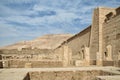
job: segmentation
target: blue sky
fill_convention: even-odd
[[[94,8],[99,6],[112,7],[116,7],[120,6],[120,0],[0,0],[0,46],[3,46],[11,44],[17,42],[21,41],[35,39],[33,38],[39,37],[46,34],[55,34],[68,33],[73,34],[77,33],[85,28],[91,24],[92,19],[92,12]]]

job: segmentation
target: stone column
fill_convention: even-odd
[[[99,52],[95,53],[97,54],[96,58],[97,56],[96,65],[98,66],[102,66],[102,56]]]
[[[109,61],[113,61],[112,58],[112,47],[113,46],[109,45],[105,48],[107,48],[107,55],[108,53],[107,60]]]
[[[66,67],[70,65],[71,55],[72,54],[71,51],[67,45],[64,45],[63,48],[63,66]]]
[[[87,47],[85,47],[85,66],[89,66],[90,64],[90,55],[89,48]]]

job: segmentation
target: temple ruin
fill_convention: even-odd
[[[116,8],[99,7],[94,9],[93,13],[92,24],[85,29],[78,33],[74,35],[68,37],[63,40],[59,44],[54,47],[53,46],[54,44],[47,43],[45,43],[49,45],[49,48],[37,48],[36,46],[32,45],[28,47],[26,47],[25,42],[24,43],[24,48],[22,44],[22,47],[18,47],[15,49],[6,49],[1,48],[0,51],[0,68],[46,68],[58,68],[62,67],[63,68],[72,67],[76,68],[74,72],[74,69],[69,69],[67,72],[64,68],[64,70],[60,71],[53,70],[53,72],[40,71],[38,72],[35,70],[29,70],[25,72],[26,76],[23,80],[58,80],[58,79],[54,77],[57,75],[59,76],[59,80],[96,80],[116,80],[120,79],[120,7]],[[93,70],[92,72],[91,69],[87,69],[96,66],[101,69]],[[86,69],[79,70],[78,67],[84,67],[88,70],[88,74]],[[87,77],[86,79],[84,76],[84,79],[79,76],[86,75]],[[110,68],[103,70],[104,66],[106,68],[108,67],[111,66]],[[65,79],[64,79],[64,75],[70,76]],[[112,66],[116,68],[118,68],[112,71]],[[41,75],[46,78],[40,79]],[[59,42],[58,40],[55,40],[55,44]],[[93,74],[89,77],[88,76],[89,74]],[[49,79],[45,77],[46,76],[45,75],[49,77]],[[108,75],[108,78],[107,76],[105,77],[104,75]],[[48,76],[51,74],[52,77]],[[43,45],[45,44],[41,44],[39,45]],[[60,79],[60,75],[62,76]],[[117,78],[113,77],[117,76]]]

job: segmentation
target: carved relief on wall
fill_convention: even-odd
[[[112,59],[112,47],[113,46],[110,45],[106,46],[106,51],[104,52],[104,56],[105,60],[111,61]]]
[[[81,46],[81,48],[79,52],[78,52],[80,60],[84,60],[85,58],[85,46]]]

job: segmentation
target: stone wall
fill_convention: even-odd
[[[119,16],[114,16],[116,17],[112,18],[103,24],[103,51],[104,55],[102,56],[104,56],[104,60],[109,61],[114,61],[114,65],[118,66],[118,60],[120,60],[120,15],[117,15]],[[109,47],[110,46],[112,47]]]
[[[80,70],[76,71],[45,71],[39,72],[35,71],[33,72],[29,72],[30,80],[96,80],[96,76],[102,75],[100,76],[110,75],[108,74],[113,75],[114,75],[114,74],[107,72],[102,71],[98,70],[100,71],[96,70],[83,70],[79,71]]]
[[[62,44],[62,45],[55,49],[55,53],[56,53],[60,56],[60,60],[64,60],[63,61],[66,66],[70,66],[74,65],[75,66],[76,65],[76,61],[77,61],[79,65],[79,66],[83,66],[85,65],[78,62],[81,62],[83,63],[84,58],[85,60],[85,55],[87,59],[88,55],[87,54],[83,54],[87,51],[84,50],[88,48],[89,50],[90,35],[91,30],[91,26],[88,27],[79,33],[70,38]],[[88,54],[89,52],[90,51],[87,52]]]
[[[72,58],[73,62],[76,60],[84,60],[86,56],[85,53],[84,49],[86,48],[84,47],[89,47],[90,38],[91,28],[92,27],[89,27],[79,33],[74,37],[74,39],[69,40],[67,43],[67,44],[72,51]]]
[[[60,51],[62,55],[59,56],[61,56],[64,55],[64,49],[64,48],[61,47],[68,46],[70,50],[71,49],[72,53],[71,51],[72,54],[71,57],[72,55],[70,63],[73,65],[78,64],[85,65],[83,64],[88,62],[87,61],[90,61],[91,66],[92,65],[96,65],[97,62],[97,65],[101,65],[102,67],[104,55],[103,51],[104,47],[103,44],[104,46],[104,41],[103,36],[105,35],[106,37],[106,34],[103,33],[107,31],[105,31],[103,26],[105,25],[103,23],[112,18],[116,13],[116,9],[119,13],[119,9],[109,8],[100,7],[95,9],[93,15],[93,19],[91,27],[89,27],[77,34],[70,38],[61,45],[58,49],[58,52],[59,50]],[[119,38],[119,29],[115,30],[117,31],[117,38],[118,38]],[[116,48],[117,49],[119,48],[119,44],[114,43],[117,45]],[[89,58],[90,56],[90,59],[86,59],[88,60],[86,61],[85,62],[85,57]],[[85,53],[85,49],[87,49],[87,54],[82,54]],[[64,60],[64,57],[64,56],[60,59]],[[106,26],[108,31],[109,26]],[[112,27],[111,29],[114,28],[113,30],[117,28]],[[113,23],[115,22],[111,23],[113,25],[116,23]],[[115,42],[119,42],[119,39],[116,40],[118,41]],[[120,51],[117,52],[120,54]],[[65,53],[65,54],[69,54],[70,53]],[[109,35],[113,35],[112,33]],[[117,24],[119,24],[118,21]],[[61,54],[59,52],[57,53]],[[69,57],[71,56],[66,56]],[[117,16],[118,14],[117,12]],[[107,20],[106,19],[107,16]]]
[[[62,67],[63,65],[62,61],[34,61],[20,60],[10,60],[8,64],[10,65],[7,67],[12,68],[41,68],[44,67],[42,68],[47,67]]]
[[[62,46],[60,47],[55,49],[54,51],[55,55],[56,53],[58,57],[58,60],[63,60],[63,58],[64,50]]]
[[[103,43],[102,38],[102,27],[103,29],[102,25],[106,17],[104,16],[107,14],[112,11],[113,13],[115,9],[110,8],[106,8],[98,7],[100,8],[96,8],[93,13],[92,27],[91,30],[90,45],[90,51],[91,55],[90,53],[91,60],[96,60],[96,54],[98,51],[100,55],[98,55],[102,57],[102,43],[103,45],[102,41]]]
[[[24,49],[20,51],[19,51],[16,49],[12,50],[14,49],[10,50],[0,50],[2,51],[1,55],[3,55],[3,59],[27,59],[40,60],[58,60],[59,56],[58,57],[57,52],[55,55],[54,50],[46,49]]]
[[[75,57],[75,59],[78,58],[80,58],[80,56],[76,56],[76,55],[80,54],[79,53],[82,49],[82,47],[89,47],[90,37],[91,27],[89,27],[79,33],[75,35],[77,36],[74,37],[74,39],[72,39],[67,42],[68,46],[72,49],[72,53],[73,59]]]
[[[99,75],[100,73],[100,71],[92,71],[94,72],[90,71],[74,71],[76,72],[72,71],[55,71],[53,72],[32,72],[28,73],[30,74],[30,79],[33,80],[89,80],[87,79],[92,80],[95,78],[95,75]]]
[[[59,57],[59,60],[62,60],[63,64],[64,67],[69,66],[71,66],[72,54],[71,48],[67,45],[63,44],[65,45],[63,45],[60,47],[56,49],[55,50],[55,54],[56,52]]]
[[[38,49],[34,48],[36,49],[26,48],[21,49],[23,50],[13,49],[8,50],[10,49],[3,49],[0,51],[4,54],[44,54],[44,53],[48,54],[53,53],[53,50],[51,49]]]

